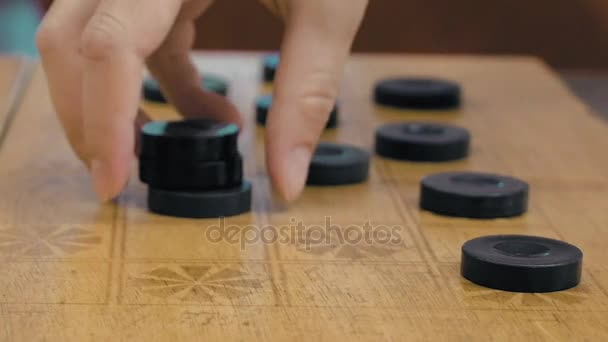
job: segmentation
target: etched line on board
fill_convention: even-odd
[[[257,277],[240,268],[224,267],[216,267],[209,265],[185,265],[161,266],[129,278],[130,284],[148,295],[165,299],[176,299],[182,301],[213,302],[216,297],[222,297],[228,299],[232,299],[245,296],[263,287],[263,281]]]
[[[12,256],[37,257],[59,257],[74,254],[91,249],[95,246],[101,244],[102,238],[92,230],[69,224],[61,225],[41,225],[26,226],[21,225],[4,228],[0,227],[0,253]]]

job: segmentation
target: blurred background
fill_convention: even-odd
[[[538,56],[557,69],[569,85],[597,111],[608,115],[608,0],[462,0],[458,1],[436,0],[371,0],[368,12],[353,48],[358,52],[383,52],[482,54],[524,54]],[[275,50],[279,47],[282,29],[282,23],[255,0],[218,0],[198,22],[197,48],[217,50]],[[37,23],[42,15],[45,0],[0,0],[0,52],[36,54],[33,39]]]

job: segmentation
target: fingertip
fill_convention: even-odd
[[[224,99],[226,108],[225,110],[227,121],[237,125],[241,131],[246,127],[246,123],[239,111],[234,104],[227,99]]]
[[[269,170],[274,187],[283,200],[290,203],[299,198],[303,191],[307,179],[309,166],[312,155],[312,150],[309,146],[299,145],[287,151],[285,156],[279,155],[273,158],[273,154],[269,154]]]
[[[125,187],[130,176],[132,163],[136,149],[135,132],[136,120],[131,121],[118,122],[116,127],[109,128],[100,126],[98,130],[94,131],[91,126],[88,132],[87,143],[90,159],[89,166],[95,191],[102,202],[106,202],[113,199],[120,194]]]
[[[93,183],[94,189],[100,201],[104,203],[111,201],[120,194],[126,185],[128,180],[128,173],[112,165],[112,163],[99,160],[93,160],[90,164],[91,175],[93,179]]]
[[[176,91],[179,87],[171,90],[172,94],[169,95],[173,103],[181,114],[186,118],[194,119],[199,118],[213,119],[222,122],[227,122],[236,124],[242,130],[245,125],[243,118],[236,106],[226,97],[197,87],[192,87],[191,89],[182,91]]]

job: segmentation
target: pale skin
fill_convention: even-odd
[[[234,105],[222,97],[200,89],[198,73],[189,58],[195,34],[194,21],[208,9],[214,0],[55,0],[42,22],[37,38],[37,43],[48,80],[52,99],[68,140],[76,154],[90,170],[95,190],[101,200],[106,201],[118,196],[128,181],[134,154],[137,129],[148,119],[139,109],[143,70],[147,66],[169,99],[184,117],[205,117],[242,124],[241,117]],[[275,80],[275,100],[268,119],[265,144],[268,170],[276,191],[288,202],[297,199],[304,187],[309,161],[337,97],[344,65],[367,6],[367,0],[262,0],[283,16],[286,26],[281,49],[281,64]]]

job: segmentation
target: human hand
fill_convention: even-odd
[[[189,57],[195,35],[194,22],[211,4],[213,0],[55,0],[41,25],[37,39],[53,102],[68,139],[77,156],[87,164],[93,177],[95,190],[103,201],[108,200],[119,194],[128,180],[138,127],[148,119],[138,110],[144,67],[148,67],[168,98],[185,117],[196,117],[201,115],[218,120],[240,123],[241,119],[237,109],[223,97],[201,89],[199,76]],[[288,201],[296,199],[303,189],[311,156],[335,102],[344,65],[367,5],[367,0],[340,1],[336,0],[262,0],[286,19],[286,29],[281,51],[281,63],[275,82],[275,100],[270,111],[267,127],[266,151],[269,173],[278,192]]]

